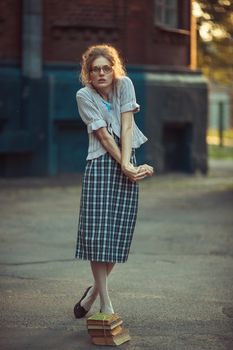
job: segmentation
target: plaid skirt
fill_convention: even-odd
[[[83,178],[79,217],[77,240],[75,257],[86,260],[104,262],[125,262],[128,258],[129,253],[137,216],[138,204],[138,191],[139,193],[138,183],[133,183],[122,173],[120,165],[113,159],[109,153],[105,154],[95,159],[89,160],[87,162]],[[131,158],[131,163],[136,165],[135,151],[133,148]],[[119,138],[113,135],[119,146]]]

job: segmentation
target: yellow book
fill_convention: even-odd
[[[128,329],[122,328],[122,331],[118,334],[114,336],[100,337],[92,337],[92,343],[96,345],[116,345],[114,346],[120,345],[130,340],[131,339]]]
[[[121,333],[122,329],[122,327],[120,326],[118,326],[113,329],[88,329],[88,333],[89,333],[91,337],[108,337],[115,336]]]

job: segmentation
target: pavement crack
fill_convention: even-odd
[[[0,266],[17,266],[30,265],[47,264],[57,262],[71,262],[75,260],[73,259],[57,259],[53,260],[49,260],[33,261],[23,262],[7,263],[0,263]]]
[[[22,280],[38,280],[39,278],[28,277],[16,275],[2,274],[0,274],[0,277],[7,278],[12,278]]]

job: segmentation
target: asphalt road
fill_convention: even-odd
[[[140,183],[140,204],[137,224],[128,262],[115,267],[109,281],[110,294],[116,312],[123,318],[125,327],[129,328],[132,339],[120,348],[130,350],[148,349],[169,350],[233,350],[233,164],[229,161],[211,162],[210,173],[206,178],[200,175],[188,176],[179,174],[153,177]],[[85,319],[76,320],[73,315],[73,306],[83,293],[84,289],[93,282],[88,262],[74,260],[74,254],[79,203],[80,197],[80,177],[75,175],[46,179],[36,179],[0,180],[0,243],[1,293],[0,348],[4,350],[48,349],[61,350],[80,350],[103,349],[103,347],[92,345],[86,330]],[[98,300],[91,311],[98,311],[99,305]]]

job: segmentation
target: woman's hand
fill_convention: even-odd
[[[143,169],[140,165],[140,167],[134,167],[130,162],[129,164],[122,166],[122,172],[133,182],[135,182],[141,180],[147,176],[148,176],[148,170],[145,166]]]
[[[140,171],[144,171],[142,170],[146,171],[148,176],[152,176],[154,173],[154,168],[148,165],[148,164],[144,164],[140,166],[139,165]]]

